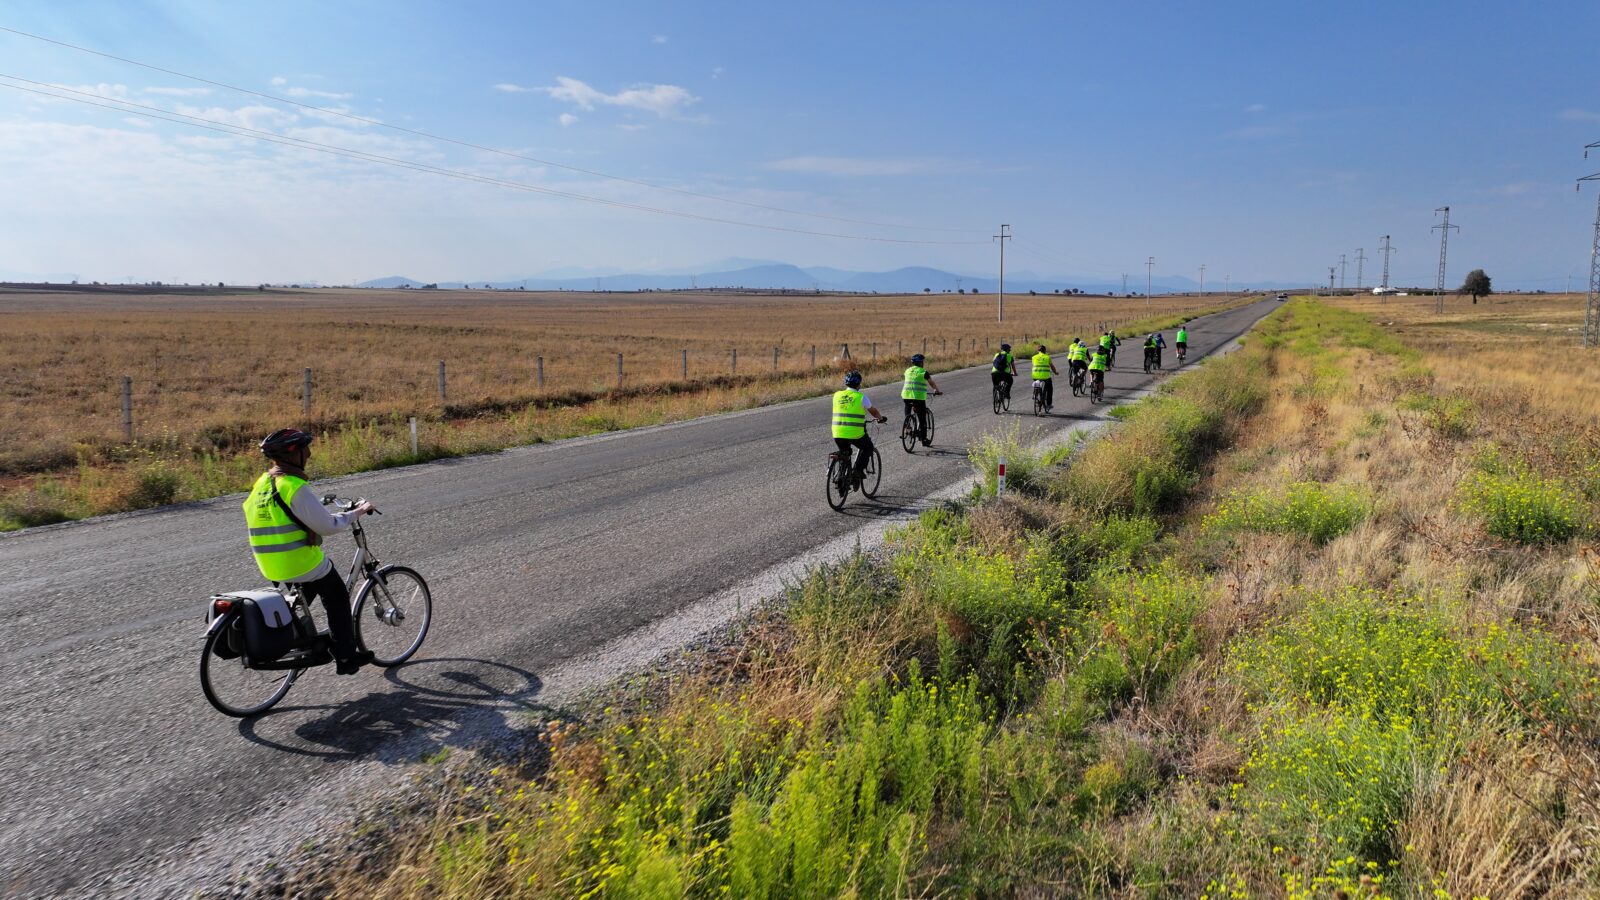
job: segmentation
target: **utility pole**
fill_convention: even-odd
[[[1128,276],[1125,272],[1122,276],[1122,292],[1125,297],[1128,293],[1127,288],[1127,282]]]
[[[1339,289],[1342,290],[1345,288],[1345,282],[1347,259],[1345,254],[1341,254],[1339,264]]]
[[[1600,347],[1600,200],[1597,200],[1597,210],[1593,242],[1591,252],[1591,266],[1588,292],[1587,296],[1583,337],[1583,347],[1588,348]],[[1580,189],[1583,181],[1600,181],[1600,172],[1579,179],[1576,189]],[[1585,151],[1585,159],[1591,149],[1600,148],[1600,141],[1586,146]]]
[[[1199,293],[1204,296],[1204,281],[1206,266],[1205,264],[1201,264],[1199,268]]]
[[[1389,287],[1390,263],[1390,254],[1393,248],[1390,242],[1390,236],[1386,235],[1382,237],[1383,243],[1382,249],[1383,257],[1383,265],[1381,286],[1386,292]]]
[[[993,236],[1000,246],[1000,260],[999,287],[997,299],[997,322],[1004,322],[1004,255],[1005,241],[1010,240],[1009,225],[1003,223],[1000,227],[1000,234]]]
[[[1328,288],[1330,292],[1334,289],[1335,277],[1338,266],[1328,266],[1329,278]]]
[[[1154,261],[1154,257],[1150,256],[1147,260],[1147,289],[1146,293],[1147,303],[1147,313],[1151,307],[1152,276]]]
[[[1435,312],[1440,314],[1444,313],[1444,290],[1446,273],[1447,243],[1450,229],[1460,230],[1458,226],[1452,226],[1449,222],[1449,206],[1435,209],[1436,213],[1443,213],[1443,219],[1441,224],[1433,226],[1433,229],[1441,230],[1441,241],[1440,258],[1436,283],[1435,306]]]
[[[1359,291],[1363,285],[1363,278],[1364,262],[1366,258],[1364,254],[1364,248],[1358,248],[1356,252],[1356,259],[1358,267],[1356,282],[1355,288]]]

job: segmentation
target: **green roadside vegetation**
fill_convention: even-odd
[[[729,376],[528,398],[524,401],[453,405],[418,417],[419,436],[413,453],[408,418],[401,416],[355,420],[317,420],[296,422],[319,436],[312,465],[314,478],[326,478],[665,423],[818,396],[835,389],[841,365],[803,374]],[[81,446],[63,459],[33,460],[22,447],[5,454],[7,467],[21,473],[63,467],[58,473],[0,477],[0,532],[220,496],[246,489],[261,468],[255,442],[278,425],[241,422],[187,437],[168,431],[114,448]],[[879,362],[860,360],[849,363],[874,384],[899,375],[904,361],[886,358]],[[1223,311],[1235,303],[1186,315],[1162,315],[1132,322],[1129,331],[1172,327],[1191,318]],[[928,369],[935,374],[974,364],[974,359],[931,359]],[[1055,347],[1070,338],[1053,334],[1037,338]]]
[[[1008,495],[981,485],[967,502],[932,511],[894,535],[886,552],[813,572],[732,648],[583,724],[551,722],[538,771],[496,775],[444,798],[436,818],[399,829],[378,863],[306,875],[305,889],[380,896],[827,897],[849,896],[1458,897],[1592,896],[1600,890],[1596,624],[1600,601],[1590,542],[1600,483],[1581,423],[1568,423],[1566,443],[1474,426],[1493,397],[1457,395],[1433,382],[1426,357],[1358,316],[1298,298],[1261,325],[1240,351],[1169,381],[1104,437],[1044,459],[1002,432],[975,451],[979,473],[1000,453],[1012,460]]]

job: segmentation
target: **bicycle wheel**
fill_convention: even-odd
[[[907,453],[913,452],[917,439],[917,433],[912,414],[908,413],[904,419],[900,435],[900,442]]]
[[[1039,416],[1043,414],[1043,389],[1039,387],[1034,387],[1032,393],[1033,414]]]
[[[1002,411],[1004,403],[1004,395],[1001,386],[997,384],[993,386],[992,392],[993,410],[994,414],[999,415]]]
[[[244,656],[225,660],[215,655],[215,644],[225,639],[238,613],[228,611],[224,623],[208,635],[203,645],[199,674],[203,694],[215,709],[227,715],[241,718],[259,714],[272,707],[286,695],[301,670],[257,670],[246,667]]]
[[[933,442],[935,433],[935,419],[934,414],[931,409],[927,409],[924,414],[926,432],[925,437],[926,442],[930,444]]]
[[[830,507],[837,511],[842,509],[849,492],[847,476],[848,470],[847,464],[841,459],[835,457],[831,458],[827,474],[826,495]]]
[[[1001,406],[1001,411],[1009,411],[1009,404],[1011,393],[1011,384],[1007,383],[1003,388]]]
[[[431,595],[423,578],[413,570],[402,566],[388,566],[371,575],[358,590],[352,609],[359,646],[374,652],[374,663],[383,666],[393,666],[405,662],[421,647],[431,624]]]
[[[882,470],[882,460],[875,447],[872,452],[863,476],[861,491],[867,498],[876,498],[881,480]]]

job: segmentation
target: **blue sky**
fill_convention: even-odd
[[[557,268],[676,269],[736,256],[865,270],[921,264],[980,274],[995,270],[997,225],[1013,225],[1008,271],[1142,280],[1146,256],[1156,256],[1156,273],[1234,280],[1325,280],[1328,266],[1365,248],[1367,284],[1376,282],[1379,237],[1393,235],[1393,282],[1432,284],[1437,258],[1434,207],[1452,206],[1450,282],[1481,266],[1501,285],[1558,290],[1586,278],[1595,192],[1574,193],[1573,179],[1600,169],[1581,149],[1600,138],[1600,3],[1183,4],[747,3],[60,2],[0,6],[0,25],[225,83],[542,160],[730,200],[815,214],[812,218],[671,193],[448,144],[274,102],[0,32],[0,73],[370,153],[623,203],[782,228],[946,244],[836,238],[670,217],[340,158],[0,89],[0,273],[73,273],[99,279],[356,281],[396,273],[426,280],[526,276]]]

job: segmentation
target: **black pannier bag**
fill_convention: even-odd
[[[233,595],[243,629],[243,651],[251,663],[275,662],[295,648],[297,633],[289,606],[284,598],[276,591],[251,591]]]

